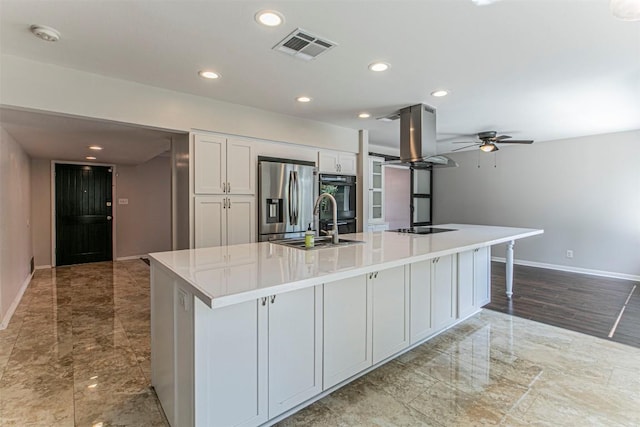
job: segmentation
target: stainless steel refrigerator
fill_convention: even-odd
[[[318,193],[318,177],[314,162],[258,157],[258,204],[258,240],[263,241],[302,237],[310,223],[313,230],[317,230],[313,212],[314,203]]]

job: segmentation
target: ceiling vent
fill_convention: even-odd
[[[324,39],[322,39],[314,35],[307,31],[298,28],[273,47],[273,49],[304,60],[309,61],[324,53],[335,46],[337,44]]]

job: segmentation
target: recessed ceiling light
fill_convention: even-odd
[[[369,118],[370,116],[370,114],[365,112],[358,114],[359,119],[360,118]]]
[[[221,75],[213,71],[207,70],[203,70],[198,72],[198,73],[200,76],[200,77],[208,79],[218,79],[220,76]]]
[[[96,157],[92,156],[86,156],[85,159],[88,160],[96,160]]]
[[[99,151],[103,149],[103,147],[96,145],[92,145],[88,147],[90,150]]]
[[[30,30],[34,35],[42,40],[50,42],[55,42],[59,40],[61,35],[59,31],[58,31],[53,28],[41,25],[31,25]]]
[[[310,97],[306,96],[301,96],[295,99],[298,100],[296,101],[303,103],[307,103],[311,101],[312,99]]]
[[[255,20],[259,23],[266,26],[273,27],[281,25],[284,21],[284,17],[280,12],[272,10],[263,10],[258,12],[255,16]]]
[[[438,90],[431,92],[431,95],[435,97],[443,97],[448,95],[450,93],[446,90]]]
[[[370,71],[380,72],[388,70],[390,66],[390,64],[382,62],[376,62],[375,63],[371,63],[368,67]]]

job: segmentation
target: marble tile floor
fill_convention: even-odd
[[[485,309],[479,314],[415,349],[388,363],[279,423],[280,426],[464,426],[487,425],[524,426],[640,426],[640,349]],[[113,262],[38,270],[8,328],[0,332],[0,426],[167,426],[150,383],[149,351],[149,267],[140,260]]]

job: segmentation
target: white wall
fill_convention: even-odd
[[[30,262],[32,255],[32,244],[30,224],[31,199],[30,194],[30,159],[12,137],[5,130],[0,127],[0,323],[0,329],[6,327],[10,318],[30,280]]]
[[[122,122],[167,129],[186,131],[197,129],[342,150],[357,153],[358,149],[358,131],[266,111],[173,91],[56,66],[8,55],[1,55],[0,62],[2,69],[0,75],[0,104],[18,108],[33,109]]]
[[[32,236],[34,259],[36,268],[45,268],[51,266],[51,227],[52,215],[51,194],[50,190],[51,184],[51,161],[46,159],[37,159],[33,158],[31,161],[31,202],[32,224]]]
[[[454,222],[539,228],[545,229],[544,235],[522,240],[516,243],[515,259],[564,267],[571,269],[585,269],[636,277],[640,277],[640,131],[625,132],[538,143],[528,146],[504,146],[495,155],[482,153],[477,150],[455,153],[450,156],[460,164],[458,168],[436,169],[434,173],[434,223]],[[493,256],[504,257],[503,249],[494,248]],[[567,259],[565,255],[568,249],[574,251],[574,259]]]
[[[389,167],[385,167],[384,188],[384,192],[385,222],[388,222],[390,229],[404,228],[409,227],[411,218],[410,204],[411,202],[411,172],[409,168]]]

